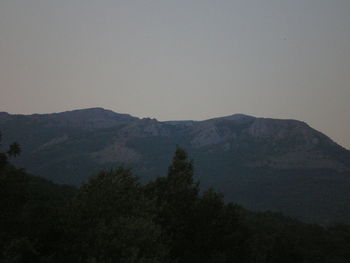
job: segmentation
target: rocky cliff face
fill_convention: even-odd
[[[258,118],[242,115],[233,115],[228,117],[220,118],[199,122],[188,127],[183,132],[189,135],[191,139],[190,143],[193,148],[204,151],[209,150],[227,152],[238,152],[244,155],[249,155],[245,162],[248,167],[269,167],[281,169],[317,168],[321,169],[325,168],[334,169],[338,171],[349,171],[349,162],[333,154],[336,153],[348,160],[349,152],[335,143],[329,138],[321,133],[309,127],[306,123],[294,120],[281,120],[262,118]]]
[[[161,138],[170,141],[176,138],[173,144],[182,143],[184,147],[203,152],[235,153],[247,157],[244,162],[247,167],[269,167],[281,169],[302,168],[327,168],[339,171],[346,171],[350,169],[349,152],[335,143],[328,137],[310,127],[306,123],[294,120],[282,120],[263,118],[257,118],[241,114],[234,115],[202,121],[188,121],[160,122],[155,119],[141,119],[125,114],[119,114],[99,108],[40,115],[12,115],[5,113],[0,113],[0,129],[5,133],[9,130],[11,138],[24,145],[31,144],[25,154],[38,153],[71,144],[75,144],[80,155],[88,155],[100,164],[114,162],[121,162],[144,159],[141,154],[130,146],[130,142],[138,139],[145,140]],[[84,135],[92,139],[87,145],[94,144],[96,149],[90,149],[82,144]],[[53,158],[65,159],[58,152]],[[98,139],[101,143],[96,142],[96,136],[106,136]],[[45,136],[39,136],[40,132],[45,132]],[[15,138],[17,133],[20,138]]]
[[[44,151],[48,151],[58,147],[63,147],[67,144],[77,144],[77,149],[81,148],[80,154],[90,154],[91,159],[98,158],[98,163],[123,162],[127,160],[140,160],[142,155],[128,144],[136,139],[162,138],[171,141],[175,138],[186,148],[204,152],[225,152],[229,154],[233,152],[246,156],[245,165],[251,167],[267,166],[280,169],[301,168],[328,168],[340,171],[350,170],[350,165],[348,161],[349,152],[335,143],[328,137],[310,127],[306,123],[294,120],[281,120],[255,117],[239,114],[197,122],[192,121],[160,122],[155,119],[141,119],[125,114],[120,114],[100,108],[94,108],[60,113],[37,115],[12,115],[5,113],[0,113],[0,129],[5,133],[10,130],[12,139],[16,140],[20,139],[19,143],[26,145],[30,142],[31,146],[23,155]],[[105,143],[95,144],[96,149],[90,149],[81,145],[83,136],[91,137],[91,141],[86,144],[93,144],[97,136],[106,136],[100,139]],[[58,153],[52,158],[65,158]],[[45,136],[38,136],[44,130]],[[16,134],[23,134],[16,139]],[[93,154],[97,152],[104,154]]]

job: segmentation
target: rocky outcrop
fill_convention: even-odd
[[[153,148],[162,149],[162,144],[169,145],[179,143],[184,147],[200,152],[214,153],[218,155],[225,155],[227,159],[241,158],[240,164],[244,167],[282,169],[332,169],[338,171],[350,171],[350,152],[335,143],[325,135],[313,129],[303,122],[295,120],[284,120],[264,118],[258,118],[242,114],[238,114],[201,121],[171,121],[163,122],[148,118],[141,119],[125,114],[120,114],[100,108],[93,108],[52,114],[14,115],[0,112],[0,130],[3,130],[24,146],[24,152],[35,153],[38,158],[43,158],[51,151],[51,158],[62,160],[74,154],[74,158],[81,156],[87,156],[99,164],[108,163],[134,163],[149,159],[137,147],[147,142],[151,152]],[[64,149],[72,149],[68,154]],[[35,165],[41,162],[35,160]],[[28,160],[29,165],[33,162]]]

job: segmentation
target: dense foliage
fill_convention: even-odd
[[[66,186],[53,184],[43,179],[26,174],[25,172],[10,165],[7,160],[8,154],[1,153],[3,164],[0,169],[0,262],[97,262],[101,263],[114,262],[131,263],[176,262],[180,263],[187,262],[250,262],[254,263],[293,262],[350,262],[350,228],[346,224],[327,227],[306,224],[274,213],[251,213],[236,205],[224,202],[223,196],[212,189],[200,192],[199,183],[193,179],[193,164],[188,159],[186,152],[178,148],[168,171],[168,175],[143,185],[139,183],[131,171],[122,167],[101,171],[78,189]]]

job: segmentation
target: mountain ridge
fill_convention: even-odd
[[[30,123],[40,129],[61,129],[59,136],[54,136],[41,144],[39,149],[46,148],[51,145],[55,145],[65,142],[69,137],[67,133],[69,129],[75,129],[76,134],[82,131],[101,131],[105,129],[114,129],[114,136],[118,141],[117,145],[122,145],[130,139],[158,136],[162,137],[181,136],[187,137],[190,147],[198,149],[205,149],[205,147],[215,147],[227,152],[240,148],[243,143],[261,144],[250,146],[270,157],[263,161],[272,165],[278,161],[277,167],[300,168],[307,152],[315,152],[313,161],[309,161],[306,167],[321,168],[332,168],[338,170],[350,170],[350,165],[335,164],[328,160],[322,159],[322,148],[328,147],[334,151],[348,153],[346,149],[334,142],[331,138],[312,128],[304,122],[291,119],[283,119],[261,118],[240,114],[236,114],[199,121],[160,121],[149,118],[139,118],[126,114],[121,114],[101,108],[87,108],[89,109],[76,110],[50,114],[13,115],[6,113],[0,113],[0,123],[6,127],[6,123]],[[296,166],[288,165],[285,160],[280,160],[283,155],[289,160],[294,159],[294,163],[298,160]],[[255,162],[254,166],[259,166],[259,162]],[[276,160],[276,154],[280,155]]]
[[[253,210],[269,209],[282,212],[302,219],[311,221],[316,219],[326,223],[330,220],[350,220],[350,207],[344,215],[338,203],[344,204],[350,197],[346,187],[350,187],[350,152],[304,122],[296,120],[284,119],[259,118],[242,114],[237,114],[200,121],[160,121],[149,118],[139,118],[126,114],[120,114],[101,108],[93,108],[52,114],[16,115],[0,113],[0,130],[3,135],[3,145],[16,140],[22,147],[23,153],[15,162],[17,166],[26,168],[29,172],[57,182],[78,185],[87,180],[89,176],[99,169],[124,165],[133,169],[143,182],[165,174],[173,152],[178,145],[186,149],[194,160],[195,174],[205,187],[211,186],[223,192],[229,201],[236,201]],[[330,195],[328,206],[321,203],[325,194]],[[310,200],[304,205],[300,205],[305,199]]]

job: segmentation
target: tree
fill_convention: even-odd
[[[193,175],[193,165],[192,161],[188,159],[187,153],[182,148],[177,148],[171,164],[168,169],[168,175],[165,177],[160,177],[146,186],[146,191],[149,197],[155,200],[158,207],[156,221],[162,226],[164,242],[167,242],[171,248],[170,251],[170,255],[171,259],[181,262],[186,258],[188,258],[189,251],[191,250],[191,242],[193,234],[191,227],[191,219],[199,191],[199,183],[195,182]]]
[[[160,227],[153,222],[155,214],[155,208],[152,202],[146,198],[136,178],[132,175],[130,170],[120,167],[115,169],[102,171],[90,179],[89,182],[81,187],[78,194],[72,204],[69,214],[70,218],[68,224],[67,235],[72,241],[72,245],[68,248],[69,254],[74,255],[71,259],[74,262],[119,262],[123,263],[140,262],[161,262],[165,250],[160,241]]]
[[[0,152],[0,170],[4,168],[8,163],[8,157],[15,157],[19,155],[21,151],[20,147],[18,143],[15,142],[11,144],[9,148],[6,152]],[[1,146],[1,142],[2,136],[0,131],[0,133],[0,144]]]
[[[11,144],[9,150],[7,152],[8,156],[13,157],[14,157],[18,156],[21,152],[21,151],[20,147],[18,143],[15,142]]]
[[[189,160],[186,152],[182,148],[177,148],[174,156],[172,164],[168,167],[168,175],[166,179],[166,185],[165,198],[169,205],[179,213],[183,215],[189,213],[188,209],[193,205],[195,201],[198,196],[199,188],[199,183],[194,181],[193,163],[192,160]]]
[[[5,248],[3,253],[4,255],[4,259],[3,259],[5,263],[26,263],[37,262],[39,261],[39,257],[31,241],[26,238],[18,238],[20,239],[15,239],[11,241],[7,247]]]

